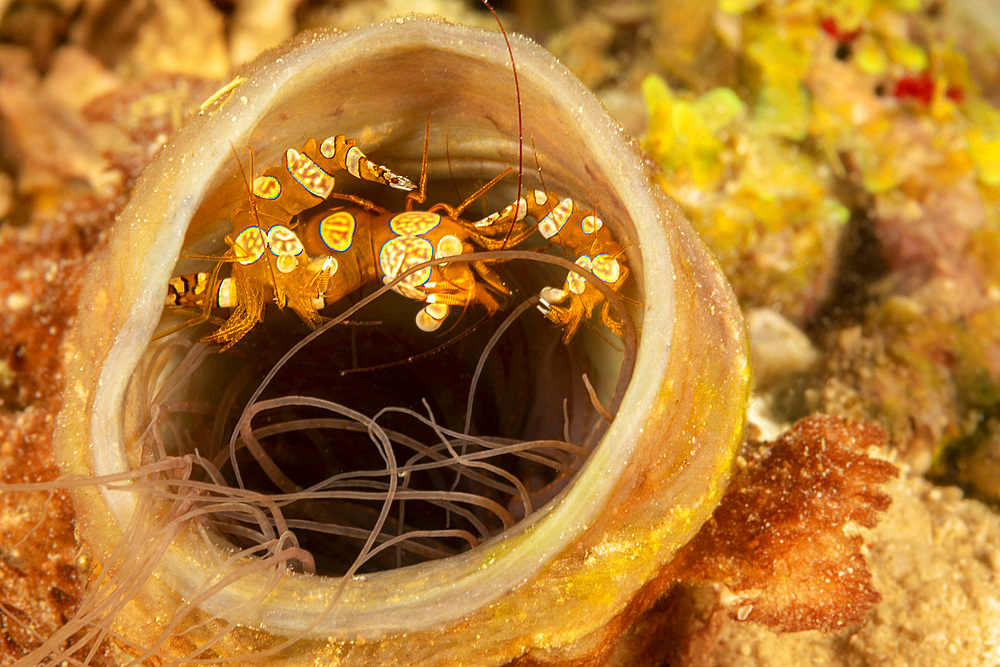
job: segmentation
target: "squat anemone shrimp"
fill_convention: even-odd
[[[254,179],[242,204],[231,214],[233,233],[226,237],[231,276],[220,278],[217,271],[180,276],[170,281],[165,304],[172,307],[233,308],[232,314],[206,341],[223,343],[222,352],[236,343],[262,319],[265,300],[291,307],[307,325],[316,323],[320,309],[372,283],[392,283],[392,289],[405,297],[428,304],[416,315],[417,328],[426,332],[437,331],[453,306],[479,305],[492,315],[512,293],[481,258],[468,261],[456,257],[479,249],[497,251],[516,246],[535,233],[568,251],[582,271],[570,270],[562,287],[544,287],[537,299],[538,308],[551,321],[564,327],[563,340],[568,343],[596,307],[609,329],[621,336],[623,328],[610,314],[604,290],[588,286],[586,276],[605,282],[616,294],[625,283],[629,271],[621,260],[625,251],[598,217],[570,200],[536,188],[503,209],[474,222],[461,218],[462,212],[504,175],[496,178],[457,206],[441,202],[422,210],[412,210],[425,202],[428,139],[425,135],[420,186],[367,158],[352,139],[337,134],[322,141],[308,139],[301,151],[289,147],[280,163]],[[407,191],[405,211],[395,212],[358,196],[333,191],[339,174]]]
[[[78,515],[78,536],[91,561],[89,592],[78,616],[31,658],[86,661],[88,641],[108,640],[123,661],[231,663],[266,658],[269,664],[469,661],[498,664],[526,655],[542,662],[586,658],[608,648],[623,630],[610,620],[643,600],[637,594],[693,535],[719,499],[743,431],[748,375],[742,323],[730,289],[676,207],[653,185],[635,145],[575,78],[531,41],[511,37],[525,119],[519,129],[506,43],[496,34],[426,19],[406,19],[342,33],[309,33],[258,59],[241,74],[245,80],[190,122],[146,169],[82,295],[83,309],[68,342],[71,359],[55,444]],[[452,186],[468,193],[518,162],[521,135],[530,138],[548,188],[594,206],[625,252],[641,326],[631,381],[617,388],[624,349],[594,327],[582,327],[572,346],[563,346],[559,328],[523,317],[489,340],[469,335],[426,357],[397,343],[416,336],[411,310],[404,319],[373,292],[340,315],[359,319],[289,347],[289,322],[272,313],[226,354],[200,342],[193,327],[150,343],[156,330],[178,325],[177,316],[162,311],[164,285],[197,266],[181,249],[217,256],[225,251],[226,220],[246,190],[242,172],[234,166],[233,146],[252,146],[255,161],[270,166],[307,138],[344,133],[399,174],[419,174],[427,115],[446,130],[432,133],[426,172],[435,201]],[[536,262],[509,256],[503,271],[512,293],[536,294]],[[371,350],[389,351],[391,383],[377,383],[373,372],[340,374],[367,363]],[[519,188],[502,183],[487,193],[490,202],[517,202]],[[483,378],[473,416],[464,415],[473,374]],[[604,402],[616,415],[609,425],[592,405]],[[483,347],[496,347],[481,372],[476,367]],[[424,442],[396,426],[416,421]],[[333,389],[357,399],[351,406],[329,396]],[[542,400],[558,386],[566,402]],[[571,272],[573,261],[542,255]],[[371,201],[371,189],[351,193]]]

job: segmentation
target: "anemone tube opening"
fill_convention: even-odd
[[[545,440],[519,453],[539,454],[554,467],[578,468],[571,482],[522,521],[532,496],[487,459],[524,438],[460,442],[461,431],[432,424],[443,415],[414,408],[378,419],[421,416],[433,436],[406,459],[393,452],[407,437],[363,418],[364,430],[376,433],[391,473],[331,482],[328,489],[297,482],[272,494],[233,485],[180,426],[164,426],[199,400],[182,380],[179,399],[154,411],[145,400],[174,384],[171,375],[197,347],[160,358],[148,344],[161,315],[162,294],[183,248],[216,247],[224,221],[244,186],[233,159],[232,146],[252,146],[256,164],[275,164],[286,148],[336,133],[357,137],[366,152],[404,174],[418,171],[426,117],[432,117],[430,180],[443,185],[454,171],[460,187],[489,179],[516,161],[518,128],[505,43],[499,35],[427,19],[407,19],[340,33],[309,33],[263,56],[241,73],[247,80],[186,126],[146,170],[119,222],[82,295],[83,310],[68,341],[72,355],[56,441],[61,467],[68,474],[118,482],[72,485],[81,542],[96,561],[89,590],[95,594],[80,627],[108,635],[122,653],[142,659],[223,661],[268,655],[273,664],[295,664],[305,656],[334,656],[347,663],[420,659],[448,663],[469,655],[498,664],[530,652],[541,660],[582,657],[612,639],[608,623],[693,535],[719,499],[743,431],[748,374],[742,322],[729,288],[678,210],[653,184],[636,147],[583,86],[537,45],[513,35],[511,43],[519,73],[525,127],[544,169],[546,185],[596,205],[626,244],[641,328],[632,378],[615,419],[582,462]],[[440,553],[459,542],[465,550],[415,564],[346,576],[308,574],[323,567],[297,541],[305,520],[284,513],[304,492],[340,494],[380,505],[359,556],[404,558],[401,546]],[[434,499],[407,489],[408,475],[429,474],[457,456],[484,466],[463,471],[463,477],[486,476],[514,501],[470,509],[455,502],[461,490],[444,489]],[[404,538],[407,521],[385,498],[389,492],[466,522],[454,534]],[[292,416],[273,432],[255,426],[257,441],[310,428],[345,430],[342,418],[322,414]],[[596,335],[584,334],[579,353],[595,367],[615,366],[622,354]],[[237,404],[228,385],[211,389],[215,402]],[[595,389],[607,399],[616,373],[605,373]],[[133,566],[121,567],[151,535],[157,535]],[[133,381],[139,370],[156,367],[157,375]],[[512,192],[500,189],[487,198],[494,205]],[[189,365],[219,363],[211,354]]]

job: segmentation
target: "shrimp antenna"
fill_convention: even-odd
[[[523,163],[523,150],[524,146],[523,135],[523,118],[519,83],[516,63],[507,33],[496,12],[487,0],[481,0],[493,16],[499,27],[506,45],[511,63],[516,97],[518,125],[518,175],[517,192],[514,201],[519,201],[522,193]],[[505,247],[514,228],[514,226],[512,222],[503,241]]]

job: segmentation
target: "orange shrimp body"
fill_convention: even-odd
[[[621,257],[624,249],[601,219],[591,211],[583,209],[570,198],[559,199],[557,193],[534,190],[519,198],[518,202],[475,223],[474,228],[480,231],[487,229],[516,230],[521,238],[524,234],[525,218],[530,217],[537,221],[537,230],[547,240],[575,253],[575,257],[569,257],[579,266],[610,285],[617,293],[624,284],[629,272]],[[602,321],[613,332],[621,336],[621,326],[611,315],[608,302],[600,291],[587,285],[587,278],[569,271],[562,287],[545,287],[540,294],[539,309],[549,320],[563,328],[563,343],[569,343],[582,323],[591,317],[596,309],[603,304],[601,311]]]
[[[270,296],[281,306],[288,305],[305,321],[312,325],[317,321],[316,305],[321,294],[325,292],[331,277],[328,265],[311,261],[300,240],[288,225],[298,214],[323,202],[333,194],[336,176],[344,171],[356,178],[408,191],[417,187],[411,181],[368,159],[352,140],[337,134],[318,143],[313,138],[307,141],[301,152],[291,148],[286,150],[282,164],[267,169],[253,181],[242,203],[232,213],[233,234],[225,238],[234,258],[230,289],[232,314],[219,330],[207,337],[206,341],[224,343],[224,350],[240,339],[261,320],[264,303]]]
[[[531,191],[506,208],[476,222],[461,220],[460,213],[475,196],[455,209],[440,203],[425,211],[391,212],[361,198],[334,193],[335,175],[345,171],[353,177],[408,191],[418,186],[370,160],[350,141],[339,135],[318,143],[311,138],[300,151],[287,149],[282,165],[271,167],[253,181],[243,202],[232,212],[233,233],[226,237],[232,266],[231,277],[218,280],[204,273],[174,278],[168,287],[167,306],[233,309],[229,317],[206,341],[223,343],[223,351],[245,336],[262,318],[266,301],[290,307],[307,323],[315,326],[321,309],[366,285],[392,282],[421,263],[439,260],[404,277],[391,288],[406,297],[425,304],[416,315],[416,325],[425,332],[439,328],[452,306],[480,306],[492,315],[510,295],[499,276],[482,261],[441,261],[453,256],[514,247],[538,231],[545,239],[568,250],[575,264],[619,291],[629,272],[621,258],[623,248],[601,220],[566,197],[560,200],[555,192]],[[539,308],[546,318],[563,328],[563,342],[569,342],[580,327],[601,306],[602,321],[615,333],[621,332],[601,291],[588,286],[588,277],[569,271],[562,287],[545,287],[538,296]],[[424,182],[417,193],[408,194],[407,208],[424,200]],[[317,207],[330,199],[347,200],[346,205]]]
[[[429,211],[383,212],[374,213],[359,207],[345,207],[330,211],[321,211],[306,218],[299,228],[306,253],[320,257],[331,277],[322,298],[327,303],[333,303],[364,285],[376,282],[389,283],[419,264],[472,252],[483,247],[483,238],[471,239],[468,223]],[[450,306],[481,305],[489,314],[497,311],[508,292],[499,277],[482,262],[441,262],[411,273],[394,285],[393,290],[406,297],[427,304],[416,316],[417,326],[424,331],[435,331],[447,315]]]

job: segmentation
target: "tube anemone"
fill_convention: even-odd
[[[653,184],[636,145],[585,88],[541,47],[514,35],[510,40],[520,82],[521,130],[507,47],[502,35],[428,19],[406,19],[344,32],[313,32],[263,55],[242,72],[234,88],[189,122],[145,170],[86,284],[68,348],[67,387],[56,436],[57,455],[72,484],[80,540],[91,559],[90,592],[71,631],[105,633],[122,659],[228,663],[267,658],[268,664],[425,662],[501,664],[527,654],[543,662],[585,658],[613,643],[621,628],[612,623],[705,522],[721,495],[743,433],[749,377],[742,321],[728,285],[676,206]],[[469,368],[459,390],[431,382],[406,398],[351,384],[334,396],[317,393],[349,363],[341,353],[355,343],[391,350],[384,363],[416,356],[412,348],[382,342],[401,338],[392,307],[360,316],[380,324],[333,328],[308,344],[309,362],[294,366],[302,351],[281,367],[295,387],[271,380],[273,395],[245,396],[288,348],[288,329],[260,327],[261,354],[218,353],[195,340],[203,331],[192,329],[151,342],[162,320],[165,285],[192,264],[181,252],[221,253],[227,220],[246,188],[247,176],[234,154],[250,146],[255,166],[276,164],[287,148],[335,134],[354,136],[369,155],[400,173],[418,174],[427,118],[431,126],[428,170],[433,202],[454,188],[464,196],[508,166],[519,170],[522,144],[529,164],[539,164],[544,186],[595,206],[626,248],[639,332],[628,390],[616,395],[618,368],[632,353],[595,329],[564,349],[550,325],[523,317],[500,339],[505,347],[477,394],[476,432],[498,429],[478,441],[467,439],[447,405],[419,411],[431,450],[415,463],[397,455],[407,439],[372,421],[379,408],[457,392],[464,412]],[[309,503],[321,490],[294,455],[307,446],[302,438],[250,457],[257,441],[299,431],[304,420],[338,420],[318,447],[343,455],[351,433],[343,418],[359,422],[389,474],[368,477],[370,497],[351,487],[352,517],[329,519],[345,506],[319,511],[343,533],[366,512],[376,519],[346,560],[303,544],[302,515],[286,516],[290,502]],[[378,567],[368,556],[390,541],[400,502],[425,501],[435,493],[429,480],[418,498],[408,479],[443,457],[450,460],[432,504],[454,523],[424,530],[450,530],[460,523],[459,492],[484,499],[466,513],[486,528],[474,539],[405,537],[424,556]],[[445,371],[484,347],[483,339],[429,355]],[[501,261],[513,284],[533,280],[533,262]],[[509,184],[486,193],[493,207],[513,200],[520,185]],[[565,402],[544,400],[561,374],[568,376]],[[233,473],[246,462],[260,466],[258,485]],[[610,425],[588,405],[621,403]],[[524,187],[539,187],[535,168],[522,170]],[[595,399],[581,389],[580,368],[593,380]],[[295,409],[264,423],[251,413]],[[510,467],[490,450],[499,447],[519,462]],[[421,530],[420,522],[398,521],[396,532]],[[348,464],[320,464],[325,479]],[[495,418],[511,412],[516,427]],[[514,367],[531,373],[504,377]]]

